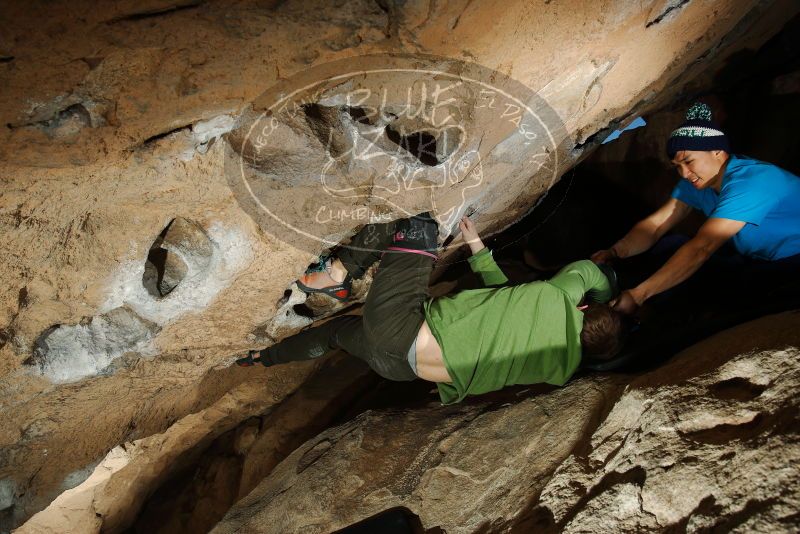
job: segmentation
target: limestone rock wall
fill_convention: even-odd
[[[559,118],[564,136],[554,142],[565,154],[550,174],[556,177],[590,151],[606,129],[669,100],[699,72],[736,49],[765,41],[799,7],[792,1],[586,2],[469,1],[431,2],[225,1],[125,1],[112,3],[34,1],[3,6],[0,42],[0,156],[3,165],[0,198],[0,272],[5,282],[0,289],[0,509],[3,525],[16,525],[80,482],[112,447],[164,431],[183,417],[210,407],[230,389],[245,384],[251,377],[225,368],[243,349],[267,344],[311,322],[291,311],[298,300],[282,300],[283,293],[321,249],[298,248],[265,232],[240,203],[225,176],[226,159],[236,152],[236,137],[266,90],[310,68],[348,57],[393,52],[466,60],[513,78],[538,95]],[[515,151],[495,152],[494,188],[482,198],[484,215],[476,217],[482,230],[496,230],[524,214],[551,184],[515,164]],[[280,386],[265,392],[280,399],[305,379],[306,371],[282,370]],[[504,132],[473,121],[469,133],[475,140],[491,133],[502,150]],[[298,146],[325,152],[312,129],[298,132]],[[344,239],[356,229],[340,223],[330,234]],[[325,94],[328,103],[337,101],[335,91]]]

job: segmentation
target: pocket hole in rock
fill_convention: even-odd
[[[437,156],[437,139],[431,133],[423,131],[418,131],[405,134],[402,129],[399,131],[390,126],[386,126],[386,132],[388,139],[402,148],[411,154],[424,164],[430,166],[437,166],[440,162]]]
[[[292,290],[290,289],[286,289],[283,294],[281,298],[277,301],[276,306],[280,307],[287,303],[292,294]]]
[[[340,108],[336,107],[326,106],[315,103],[302,105],[305,120],[311,131],[314,135],[323,145],[332,157],[338,157],[347,151],[348,144],[342,131],[341,114]]]
[[[162,246],[164,238],[174,221],[173,219],[157,237],[147,256],[143,278],[143,283],[149,294],[155,297],[163,297],[170,293],[180,282],[185,276],[188,270],[187,266],[178,256]]]
[[[725,400],[734,400],[743,402],[752,400],[761,395],[767,388],[767,386],[753,383],[745,378],[739,377],[735,377],[713,384],[710,388],[711,393],[718,398]]]
[[[344,108],[353,121],[366,125],[374,125],[374,123],[367,114],[363,108],[359,107],[352,107],[348,106]]]
[[[180,217],[170,221],[156,239],[151,247],[146,260],[142,283],[149,294],[157,298],[162,298],[170,293],[189,275],[205,271],[208,267],[212,256],[213,248],[209,238],[198,224]]]
[[[314,310],[304,303],[300,303],[302,304],[297,304],[293,306],[293,310],[298,316],[315,319],[317,315]]]

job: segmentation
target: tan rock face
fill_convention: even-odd
[[[621,378],[593,377],[579,379],[560,389],[536,394],[524,391],[453,408],[433,406],[423,410],[370,412],[343,426],[326,431],[296,450],[218,524],[213,532],[329,532],[399,506],[418,516],[425,528],[440,527],[448,532],[636,532],[666,529],[786,532],[796,530],[800,489],[800,443],[797,438],[798,410],[795,392],[800,378],[797,311],[756,321],[722,333],[681,353],[668,365],[625,384]]]
[[[585,2],[369,2],[168,2],[16,3],[3,11],[0,41],[2,192],[0,196],[0,271],[5,282],[0,289],[0,499],[5,521],[14,525],[41,509],[120,443],[163,432],[180,418],[212,406],[228,390],[247,381],[246,375],[220,369],[246,348],[268,344],[310,322],[292,311],[302,295],[281,300],[285,291],[326,243],[310,247],[271,233],[231,186],[230,163],[250,157],[242,133],[268,106],[260,96],[308,71],[343,59],[381,53],[402,53],[455,76],[467,61],[499,74],[490,82],[501,85],[506,75],[531,91],[558,120],[551,169],[519,164],[526,151],[524,131],[476,111],[482,100],[474,85],[457,94],[461,106],[449,107],[451,124],[406,115],[399,108],[405,82],[368,80],[364,89],[389,89],[390,99],[381,116],[345,109],[341,97],[357,87],[329,85],[303,116],[279,116],[278,140],[247,162],[252,175],[264,178],[266,198],[285,193],[278,205],[301,221],[314,212],[319,177],[304,174],[332,162],[334,190],[356,187],[377,190],[391,162],[403,161],[426,184],[439,179],[436,172],[466,162],[467,175],[451,172],[437,200],[436,214],[449,221],[471,205],[481,230],[496,231],[523,215],[559,176],[589,149],[598,130],[664,103],[710,63],[740,46],[766,40],[797,7],[793,2],[605,2],[601,7]],[[393,205],[372,196],[344,199],[341,206],[394,217],[427,206],[418,190],[409,190]],[[342,159],[354,143],[373,138],[374,155],[395,155],[381,165]],[[341,218],[314,235],[331,240],[347,239],[359,224]],[[420,109],[432,108],[431,93],[412,92]],[[420,144],[435,146],[424,159],[411,157]],[[487,180],[464,195],[480,167]],[[287,372],[287,381],[295,388],[306,374]],[[482,159],[467,157],[473,149]]]

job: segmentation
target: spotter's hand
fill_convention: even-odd
[[[640,305],[629,289],[621,293],[615,300],[610,303],[613,309],[625,315],[633,315],[638,309]]]
[[[612,248],[598,251],[591,255],[590,260],[597,264],[607,264],[618,258],[616,251]]]

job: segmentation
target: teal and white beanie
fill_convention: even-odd
[[[712,120],[712,112],[708,105],[698,102],[690,107],[686,115],[686,121],[678,128],[672,132],[667,143],[667,151],[669,158],[673,159],[678,152],[684,150],[702,151],[721,150],[730,151],[728,138]]]

